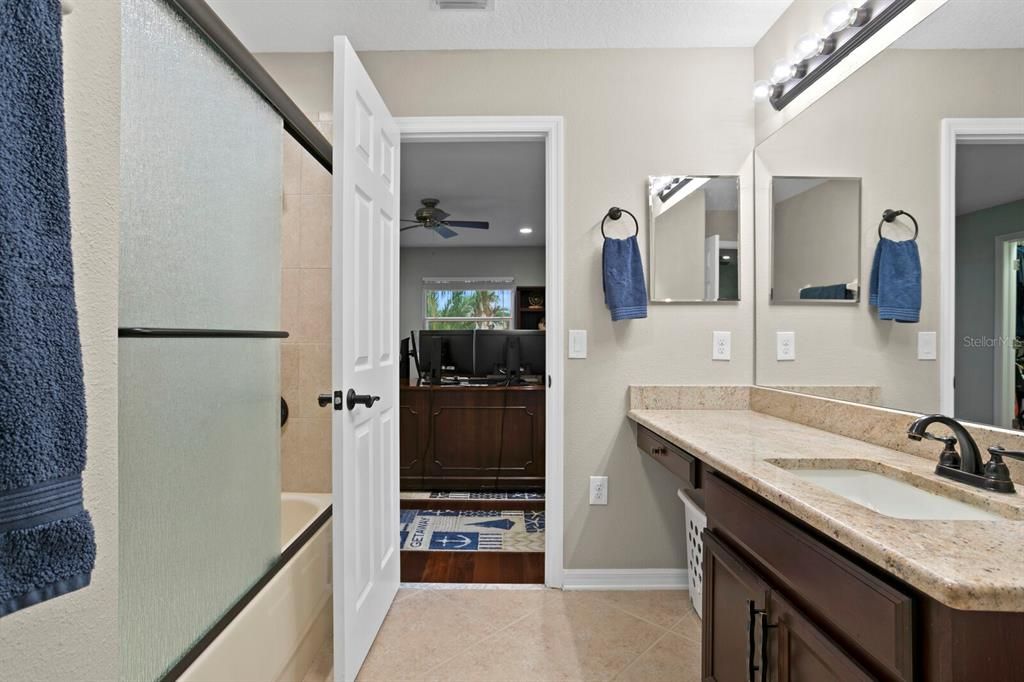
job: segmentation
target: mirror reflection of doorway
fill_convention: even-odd
[[[955,411],[958,418],[1020,430],[1024,425],[1024,310],[1024,143],[987,143],[957,144],[956,167],[956,304]]]

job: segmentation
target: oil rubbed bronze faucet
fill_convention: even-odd
[[[1008,457],[1024,460],[1024,452],[1006,450],[999,445],[988,448],[991,459],[982,466],[978,445],[967,429],[959,422],[952,418],[937,414],[918,418],[910,425],[907,432],[908,438],[917,441],[924,439],[934,440],[943,443],[944,447],[936,467],[936,474],[976,487],[996,492],[1013,493],[1015,489],[1008,468],[1001,458]],[[936,422],[951,429],[953,436],[937,436],[928,432],[927,427]],[[960,454],[955,448],[960,445]]]

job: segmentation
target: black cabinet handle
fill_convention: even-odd
[[[358,403],[368,408],[373,406],[375,402],[380,400],[380,396],[373,396],[369,394],[357,394],[354,389],[349,388],[346,397],[346,405],[349,410],[353,410]]]
[[[768,615],[767,610],[760,610],[761,622],[761,651],[760,662],[761,682],[768,682],[768,634],[769,630],[777,627],[777,625],[770,625],[768,622]]]
[[[757,669],[754,662],[755,646],[755,615],[757,611],[754,600],[747,600],[748,611],[747,618],[747,667],[748,669],[747,682],[755,682],[755,673]]]

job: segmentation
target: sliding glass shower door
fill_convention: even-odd
[[[161,0],[125,0],[122,5],[122,204],[119,345],[120,626],[123,680],[151,680],[162,676],[265,572],[280,553],[279,341],[254,333],[280,330],[280,239],[282,124],[279,117],[186,22]],[[218,337],[226,329],[243,333]]]

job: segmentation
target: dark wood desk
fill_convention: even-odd
[[[541,385],[480,387],[476,386],[418,386],[403,384],[400,388],[400,477],[402,490],[543,490],[545,475],[545,388]]]

